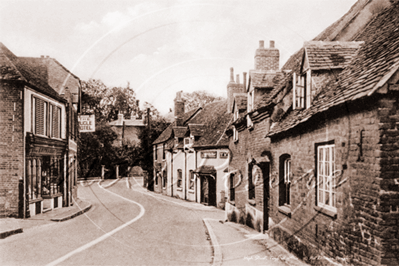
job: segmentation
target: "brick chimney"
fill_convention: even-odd
[[[185,112],[185,103],[183,99],[182,98],[182,91],[179,91],[176,93],[176,97],[174,101],[174,113],[176,126],[182,126],[183,124],[183,115]]]
[[[227,86],[227,112],[230,113],[232,112],[233,96],[234,93],[240,93],[245,92],[244,88],[244,84],[240,84],[240,82],[239,75],[236,76],[236,81],[235,83],[234,76],[234,70],[231,66],[230,71],[230,80]]]
[[[275,48],[275,42],[270,40],[270,44],[269,48],[264,48],[264,41],[260,39],[259,43],[259,47],[256,51],[255,56],[255,70],[269,70],[278,71],[279,69],[279,50]]]

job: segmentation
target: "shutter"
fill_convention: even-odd
[[[35,101],[35,111],[36,109],[35,116],[35,128],[36,134],[44,135],[44,101],[40,99],[36,98]]]

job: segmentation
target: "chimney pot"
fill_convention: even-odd
[[[41,58],[45,58],[45,56],[43,55],[41,55]]]
[[[236,83],[239,84],[240,84],[240,77],[238,73],[236,76]]]
[[[261,40],[259,42],[259,48],[264,48],[264,42],[265,41]]]
[[[270,48],[275,48],[275,43],[272,39],[270,42]]]
[[[234,82],[234,69],[232,66],[230,69],[230,82]]]

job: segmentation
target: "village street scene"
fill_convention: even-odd
[[[0,265],[336,265],[399,265],[399,0],[288,0],[210,1],[206,0],[94,1],[0,0]]]

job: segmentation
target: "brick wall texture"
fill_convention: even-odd
[[[23,103],[20,97],[20,93],[23,89],[22,85],[0,82],[0,130],[1,134],[0,141],[0,217],[18,217],[18,183],[20,178],[23,178],[24,174],[23,146],[24,142],[23,137]]]
[[[339,110],[324,115],[280,138],[272,138],[271,143],[272,162],[271,166],[270,215],[276,225],[273,230],[278,240],[300,256],[310,260],[312,254],[325,254],[342,262],[358,265],[398,265],[398,226],[399,222],[398,165],[399,155],[398,108],[398,94],[366,101],[350,103]],[[316,210],[315,167],[315,144],[333,140],[335,145],[335,167],[343,173],[338,176],[338,183],[344,181],[337,189],[337,217],[333,218]],[[278,211],[279,189],[279,157],[283,154],[290,154],[293,174],[290,195],[291,218]],[[301,243],[294,243],[292,234],[301,239]],[[360,134],[362,138],[362,156],[360,160]],[[362,105],[367,109],[358,109]]]

